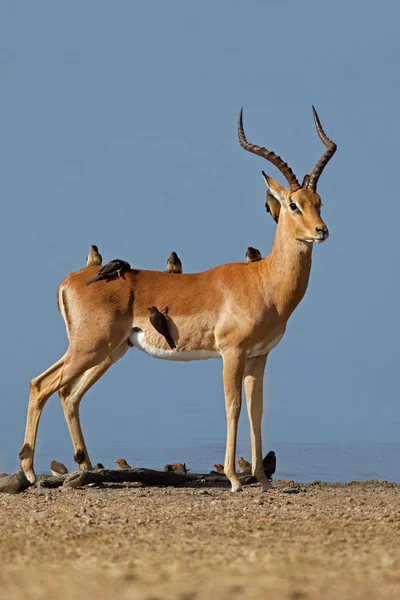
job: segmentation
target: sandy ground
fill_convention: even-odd
[[[147,488],[133,484],[76,490],[60,489],[31,489],[18,496],[0,495],[0,598],[5,599],[67,599],[94,598],[201,600],[246,598],[259,600],[265,598],[298,600],[307,598],[342,599],[400,598],[400,485],[372,481],[342,485],[322,484],[298,485],[293,482],[275,481],[273,490],[261,496],[257,486],[248,486],[243,493],[235,494],[220,488]]]

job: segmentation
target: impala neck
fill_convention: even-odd
[[[296,240],[287,225],[287,221],[282,214],[278,224],[273,249],[269,256],[271,273],[274,273],[276,297],[275,297],[277,309],[280,314],[289,317],[304,296],[308,285],[312,260],[312,248],[313,244]]]

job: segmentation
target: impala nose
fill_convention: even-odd
[[[318,226],[315,228],[319,239],[324,240],[328,238],[329,234],[328,228],[324,225],[325,226]]]

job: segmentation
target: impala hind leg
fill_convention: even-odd
[[[247,360],[244,376],[244,383],[250,427],[252,454],[252,472],[262,486],[262,491],[266,491],[272,487],[272,483],[266,476],[264,472],[262,450],[261,423],[263,411],[263,378],[268,354]]]
[[[92,352],[88,353],[73,354],[69,349],[65,355],[61,359],[42,374],[31,381],[24,444],[19,454],[21,461],[21,468],[27,478],[31,483],[35,482],[36,478],[33,466],[33,460],[35,448],[38,426],[42,411],[49,397],[58,390],[83,373],[88,369],[102,361],[105,357]]]
[[[223,353],[223,377],[227,423],[227,438],[224,471],[231,483],[231,492],[241,491],[242,487],[235,471],[235,466],[237,434],[237,427],[240,414],[242,398],[242,383],[246,359],[245,355],[242,351],[236,350]]]
[[[100,364],[89,369],[79,377],[75,379],[58,391],[61,403],[74,448],[74,459],[78,464],[80,470],[92,470],[92,465],[87,450],[80,422],[79,407],[84,394],[96,383],[107,370],[125,354],[129,347],[125,342],[113,352]]]

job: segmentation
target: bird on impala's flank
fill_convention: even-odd
[[[121,470],[131,469],[132,468],[127,462],[124,458],[120,458],[113,461],[118,464],[118,469]]]
[[[57,461],[53,460],[50,465],[51,472],[53,476],[57,477],[68,473],[68,470],[64,464]]]
[[[167,272],[170,273],[174,273],[181,274],[182,272],[182,264],[176,252],[173,251],[167,261]]]
[[[88,255],[86,261],[86,265],[87,267],[94,266],[101,266],[102,264],[102,257],[98,250],[98,249],[97,245],[91,245],[91,250]]]
[[[224,465],[220,464],[213,464],[214,467],[217,473],[222,474],[224,474]]]
[[[262,255],[258,249],[252,247],[248,247],[246,253],[246,255],[247,263],[254,262],[258,261],[262,259]]]
[[[177,473],[186,473],[191,469],[187,469],[186,467],[186,463],[174,463],[175,471]]]
[[[252,467],[251,463],[246,460],[242,457],[240,459],[236,461],[239,465],[239,469],[240,473],[250,472]]]
[[[112,279],[119,278],[126,272],[128,272],[131,268],[129,263],[120,259],[115,259],[110,261],[100,269],[96,276],[85,283],[88,286],[95,282],[103,280],[108,280]]]
[[[176,345],[170,333],[168,323],[166,316],[168,312],[168,308],[164,309],[163,313],[160,312],[156,306],[146,307],[150,314],[150,321],[153,327],[162,335],[163,335],[171,349],[175,349]]]

